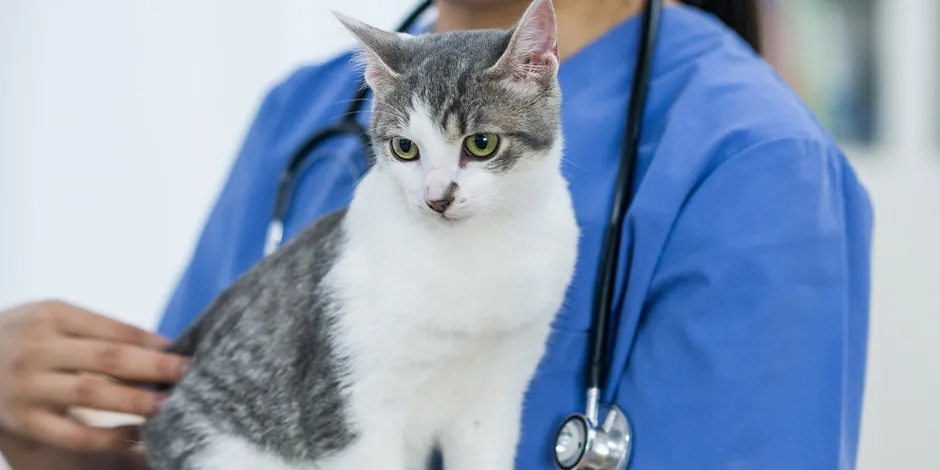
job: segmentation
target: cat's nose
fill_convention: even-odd
[[[433,210],[438,213],[444,213],[454,200],[453,194],[449,196],[444,198],[438,199],[434,199],[426,198],[425,201],[428,206]]]
[[[450,205],[454,202],[457,190],[457,183],[451,182],[446,185],[435,185],[428,188],[425,194],[425,201],[429,208],[438,213],[444,213]]]

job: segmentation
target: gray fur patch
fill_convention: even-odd
[[[375,148],[385,148],[399,129],[407,125],[407,119],[416,101],[427,105],[435,123],[445,137],[454,142],[462,141],[466,136],[477,133],[492,132],[509,138],[509,144],[501,148],[499,154],[487,163],[487,168],[495,172],[508,172],[520,159],[540,157],[559,138],[561,93],[555,81],[548,83],[536,93],[521,93],[500,83],[505,77],[485,72],[500,58],[509,43],[512,31],[494,30],[452,32],[419,36],[394,48],[396,53],[382,58],[399,76],[394,85],[384,90],[377,90],[371,127]]]
[[[325,216],[248,272],[214,301],[210,308],[168,349],[194,357],[191,368],[159,413],[145,424],[142,434],[155,470],[178,470],[191,468],[191,459],[207,442],[209,430],[218,430],[238,436],[289,461],[311,461],[344,447],[355,437],[348,423],[341,379],[344,360],[335,353],[329,334],[336,314],[322,281],[335,262],[345,238],[342,225],[345,209]]]

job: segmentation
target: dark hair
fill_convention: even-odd
[[[688,4],[699,8],[714,15],[744,39],[756,51],[760,54],[760,32],[758,0],[683,0]]]

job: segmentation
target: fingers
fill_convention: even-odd
[[[47,352],[47,366],[62,370],[87,372],[101,374],[125,381],[139,383],[167,384],[178,382],[184,373],[189,361],[186,357],[153,351],[124,343],[110,342],[88,339],[79,339],[67,338],[61,340],[59,346]]]
[[[62,332],[70,335],[86,337],[138,345],[151,349],[159,350],[165,348],[169,343],[165,338],[147,331],[74,306],[68,305],[67,310],[56,315],[56,324]]]
[[[113,428],[94,428],[85,426],[47,410],[37,410],[28,417],[24,426],[27,436],[41,442],[46,442],[67,449],[80,452],[103,452],[129,449],[135,445],[139,438],[139,428],[135,426],[129,426]]]
[[[114,383],[104,378],[84,375],[45,374],[36,378],[31,387],[34,393],[33,400],[58,407],[81,407],[146,417],[152,416],[157,410],[165,395]]]

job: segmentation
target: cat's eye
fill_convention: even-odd
[[[464,146],[467,152],[473,157],[482,159],[492,156],[498,148],[499,138],[496,134],[488,133],[483,133],[481,134],[475,134],[470,136],[465,139]]]
[[[402,160],[410,161],[418,158],[418,147],[414,142],[406,138],[396,137],[391,140],[391,148],[396,157]]]

